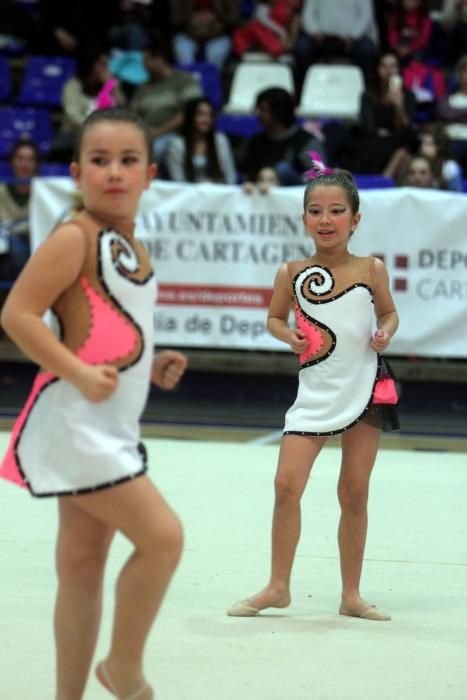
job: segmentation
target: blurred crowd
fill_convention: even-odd
[[[16,103],[22,77],[31,57],[72,58],[75,69],[62,86],[58,105],[49,105],[53,126],[52,138],[44,151],[26,132],[13,145],[5,158],[0,187],[0,280],[14,279],[28,255],[28,215],[30,179],[48,163],[65,166],[72,158],[77,129],[90,111],[112,105],[129,105],[147,121],[154,138],[154,156],[159,166],[159,177],[172,181],[240,184],[248,194],[255,188],[266,194],[270,187],[299,185],[310,162],[310,151],[329,166],[346,168],[354,173],[386,177],[395,186],[427,187],[463,192],[467,174],[467,0],[340,0],[334,3],[327,0],[99,0],[4,0],[0,5],[0,59],[9,62],[17,79],[10,94],[1,101],[0,113]],[[297,118],[297,108],[308,70],[317,63],[358,66],[365,80],[358,115],[355,120]],[[224,131],[220,120],[238,64],[257,59],[289,66],[293,75],[293,89],[272,86],[258,90],[250,117],[255,120],[248,134]],[[213,96],[199,78],[199,66],[209,66],[217,78],[220,92]]]

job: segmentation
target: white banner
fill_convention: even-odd
[[[303,187],[279,188],[266,195],[245,195],[240,187],[220,185],[196,185],[156,182],[142,198],[137,220],[136,234],[148,246],[159,283],[159,296],[155,314],[155,340],[161,346],[261,350],[288,350],[286,346],[270,336],[266,328],[267,309],[276,272],[283,261],[307,257],[313,249],[301,220],[303,208]],[[467,196],[438,191],[402,188],[362,191],[361,196],[362,220],[351,241],[350,251],[360,255],[374,254],[383,258],[389,271],[393,294],[401,320],[400,327],[390,346],[391,354],[433,357],[467,357]],[[73,183],[67,178],[39,178],[34,181],[31,212],[33,247],[37,246],[57,223],[69,217],[75,200]]]

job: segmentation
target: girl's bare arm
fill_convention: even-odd
[[[381,260],[375,258],[374,273],[374,300],[375,312],[377,320],[377,330],[372,339],[371,345],[374,350],[381,352],[388,346],[392,337],[398,328],[399,320],[395,305],[389,287],[389,277],[386,268]]]
[[[279,269],[276,275],[273,292],[269,308],[267,326],[270,333],[279,340],[290,345],[293,352],[300,355],[307,348],[307,341],[303,334],[300,330],[290,327],[288,321],[291,308],[291,295],[290,282],[287,265],[283,264]]]
[[[77,278],[83,264],[85,253],[85,244],[83,232],[76,226],[71,223],[64,225],[47,238],[29,260],[19,276],[6,301],[1,314],[1,323],[8,335],[29,358],[43,368],[52,372],[62,378],[71,380],[80,371],[83,363],[69,350],[62,344],[44,322],[42,316]]]

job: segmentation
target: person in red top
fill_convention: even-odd
[[[427,0],[398,0],[394,10],[389,16],[388,29],[388,41],[390,48],[397,53],[403,66],[413,58],[423,60],[430,45],[432,26]]]
[[[295,0],[260,0],[256,5],[253,18],[243,26],[235,30],[232,37],[234,55],[241,57],[246,51],[253,50],[263,51],[274,57],[278,57],[287,51],[293,44],[298,34],[298,12],[301,4]]]

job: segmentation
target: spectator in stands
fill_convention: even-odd
[[[277,187],[281,185],[276,171],[273,167],[264,167],[258,172],[254,183],[249,181],[243,183],[243,190],[246,194],[250,194],[256,189],[262,194],[267,194],[271,187]]]
[[[202,97],[188,101],[185,106],[184,119],[179,135],[174,136],[168,144],[165,160],[166,168],[169,178],[174,181],[196,183],[205,182],[235,184],[237,180],[234,160],[229,140],[225,134],[215,131],[214,124],[215,117],[212,103],[206,98]]]
[[[456,65],[455,72],[455,76],[457,84],[457,90],[438,102],[438,116],[444,124],[449,141],[451,156],[458,161],[462,168],[465,177],[467,174],[467,54],[464,54],[459,60]]]
[[[341,0],[337,2],[329,2],[329,0],[304,0],[301,16],[301,29],[293,51],[296,59],[297,80],[300,85],[309,65],[318,61],[345,57],[365,70],[374,58],[377,48],[377,33],[371,0]]]
[[[418,150],[418,154],[428,158],[431,162],[434,175],[434,186],[438,188],[456,192],[463,192],[463,185],[462,170],[459,164],[449,156],[449,142],[445,131],[442,125],[426,123],[422,127],[419,135],[420,143]]]
[[[394,10],[389,16],[388,25],[388,45],[397,55],[402,66],[414,58],[421,62],[425,59],[429,49],[432,30],[432,21],[429,15],[429,9],[427,0],[397,0]]]
[[[173,44],[175,59],[180,64],[190,64],[201,61],[213,64],[222,72],[231,52],[231,32],[240,22],[239,3],[234,0],[174,0],[170,3],[171,11],[171,20],[175,33]]]
[[[300,2],[293,0],[261,0],[256,2],[253,17],[241,27],[235,30],[232,37],[234,53],[240,57],[249,50],[255,50],[265,52],[274,57],[282,56],[295,43],[298,35]]]
[[[116,83],[111,86],[110,82],[112,77],[108,69],[108,55],[99,45],[88,44],[80,50],[76,76],[68,80],[63,87],[62,96],[62,118],[59,132],[54,139],[49,154],[49,160],[64,163],[70,162],[77,133],[86,116],[95,109],[104,105],[100,105],[101,96],[107,92],[110,85],[112,94],[110,99],[114,104],[125,105],[125,96]]]
[[[442,7],[441,23],[446,36],[446,58],[449,65],[453,67],[465,51],[467,46],[467,0],[444,0]]]
[[[137,87],[131,101],[130,105],[149,125],[154,142],[154,156],[157,162],[163,162],[166,148],[170,140],[182,126],[185,104],[191,99],[203,96],[203,91],[199,82],[191,73],[175,68],[172,48],[169,40],[161,37],[153,37],[151,43],[145,51],[145,65],[149,75],[149,81]]]
[[[284,186],[297,185],[303,183],[302,174],[307,168],[309,163],[308,151],[315,151],[319,153],[322,159],[326,161],[325,147],[323,142],[300,126],[296,120],[294,99],[288,91],[282,88],[269,88],[257,94],[255,110],[263,130],[249,138],[246,142],[243,157],[240,157],[240,170],[244,180],[254,182],[260,170],[265,167],[274,167],[280,182]]]
[[[373,174],[380,174],[399,181],[405,169],[409,156],[417,147],[416,133],[412,123],[415,107],[415,98],[411,91],[404,88],[399,68],[398,56],[390,51],[379,55],[373,76],[368,87],[362,95],[359,123],[355,133],[351,133],[343,157],[343,166],[354,172]]]
[[[30,255],[29,222],[29,210],[31,186],[31,180],[37,173],[39,165],[39,152],[36,144],[28,140],[21,140],[14,145],[10,153],[9,160],[12,172],[12,178],[10,182],[0,184],[0,279],[13,281],[17,277]]]
[[[268,193],[271,187],[276,187],[280,186],[279,178],[275,169],[271,167],[265,167],[260,170],[257,174],[256,180],[256,184],[258,191],[262,194]]]
[[[410,159],[408,163],[406,175],[403,183],[405,186],[419,188],[431,188],[436,187],[434,174],[431,160],[424,156],[419,155],[413,155]]]
[[[124,51],[143,51],[146,47],[149,41],[148,25],[150,21],[150,9],[148,4],[132,0],[119,0],[119,10],[115,24],[111,25],[109,29],[108,36],[109,48]]]
[[[39,0],[40,31],[36,35],[34,51],[46,55],[56,54],[61,55],[68,54],[77,55],[86,45],[100,43],[103,49],[107,48],[105,41],[109,27],[116,23],[120,5],[114,0],[54,0]]]

